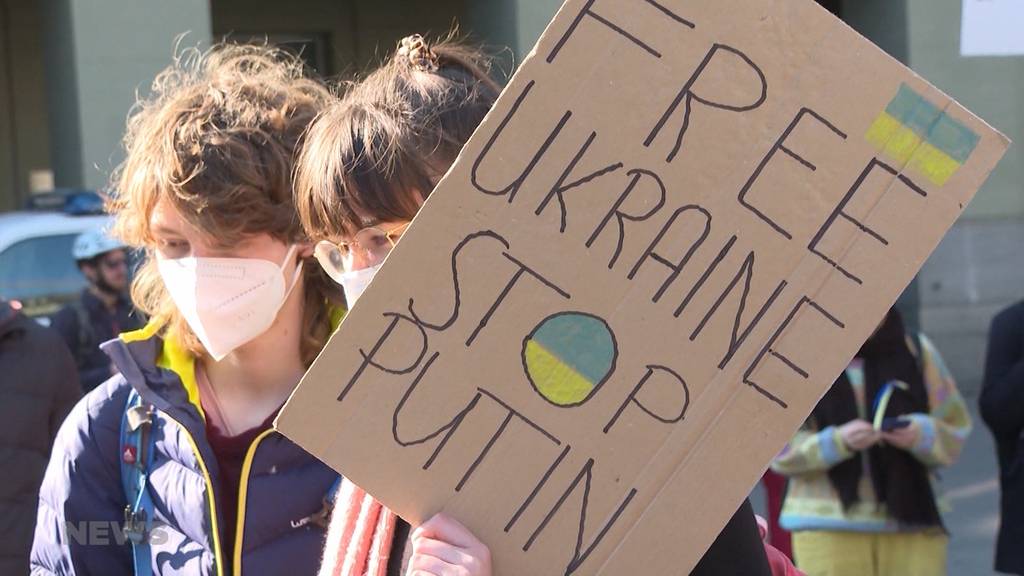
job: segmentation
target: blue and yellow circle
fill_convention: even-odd
[[[534,388],[545,400],[561,407],[577,406],[588,400],[610,376],[614,370],[618,352],[615,337],[607,322],[596,316],[580,312],[562,312],[545,318],[524,340],[522,359],[526,374]]]

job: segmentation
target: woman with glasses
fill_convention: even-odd
[[[383,66],[349,89],[342,101],[333,105],[312,124],[299,158],[296,175],[296,204],[302,224],[311,239],[317,240],[315,255],[322,266],[343,288],[349,308],[355,304],[398,239],[497,98],[499,88],[489,76],[485,59],[475,50],[447,41],[430,47],[419,35],[404,38],[397,52]],[[356,486],[345,480],[331,521],[321,574],[325,576],[399,576],[403,574],[489,576],[491,571],[488,547],[452,518],[440,514],[413,530]],[[692,574],[762,576],[771,573],[749,503],[743,504]],[[374,519],[358,523],[360,516]]]

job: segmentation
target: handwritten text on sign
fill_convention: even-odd
[[[912,276],[994,165],[1007,144],[999,135],[808,1],[691,3],[645,0],[569,1],[379,274],[290,401],[277,424],[287,434],[413,522],[443,509],[464,521],[490,546],[501,574],[618,574],[640,565],[650,574],[682,573],[694,565],[744,495]]]

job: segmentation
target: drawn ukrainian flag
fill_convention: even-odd
[[[608,378],[614,367],[617,355],[615,340],[610,329],[604,321],[592,315],[576,312],[563,312],[545,319],[524,341],[523,364],[530,382],[541,396],[557,406],[568,407],[579,405],[589,399]]]
[[[908,169],[925,177],[934,184],[941,186],[964,164],[978,144],[979,136],[961,122],[951,117],[906,84],[901,84],[897,94],[872,124],[866,134],[866,139],[879,150],[896,160]]]

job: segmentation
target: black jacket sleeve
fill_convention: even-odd
[[[692,572],[690,576],[771,576],[771,572],[750,501],[746,500],[740,507]]]
[[[999,444],[1009,443],[1014,444],[1024,430],[1024,301],[1001,312],[993,319],[990,330],[983,386],[979,401],[979,407],[982,418],[990,428]]]
[[[64,307],[53,317],[51,326],[63,339],[71,353],[78,371],[78,379],[80,391],[88,392],[109,379],[114,373],[109,362],[104,355],[95,349],[92,354],[86,357],[80,357],[82,353],[82,332],[78,314],[70,305]]]
[[[77,315],[73,309],[69,306],[65,306],[53,316],[50,327],[58,333],[64,341],[73,358],[78,354],[80,333],[80,329]]]
[[[80,386],[75,363],[69,351],[54,345],[51,349],[50,378],[54,391],[52,408],[50,414],[50,436],[51,444],[64,420],[80,399],[82,395],[82,390]]]

